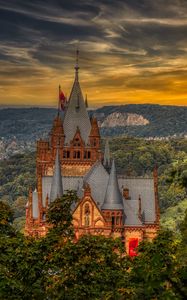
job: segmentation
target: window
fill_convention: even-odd
[[[76,159],[80,159],[80,151],[74,151],[73,154],[73,158]]]
[[[90,209],[89,204],[87,204],[85,205],[84,214],[84,220],[85,226],[90,226]]]
[[[116,218],[116,225],[120,225],[120,217],[118,215]]]
[[[63,158],[70,158],[70,151],[68,150],[66,151],[65,149],[63,152]]]
[[[84,159],[90,159],[91,157],[91,152],[89,151],[84,151]]]

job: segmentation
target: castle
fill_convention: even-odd
[[[73,85],[63,118],[61,118],[59,112],[54,120],[49,140],[39,140],[37,143],[37,156],[36,160],[37,170],[37,188],[35,191],[29,190],[29,197],[26,209],[26,217],[25,234],[33,236],[43,236],[47,233],[48,227],[46,220],[46,213],[48,205],[58,197],[60,197],[68,190],[76,190],[79,199],[78,203],[72,210],[73,222],[75,233],[77,239],[84,234],[99,235],[103,235],[107,237],[121,237],[128,254],[132,256],[136,254],[135,248],[142,239],[150,239],[154,238],[159,228],[159,214],[157,172],[155,168],[152,178],[134,178],[123,176],[117,176],[115,162],[110,160],[108,141],[106,143],[104,156],[101,150],[101,140],[99,128],[95,117],[89,118],[86,105],[83,97],[79,81],[79,67],[77,62],[75,68],[75,77]]]

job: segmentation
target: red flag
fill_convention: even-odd
[[[64,110],[65,108],[66,98],[62,90],[61,89],[60,85],[59,87],[59,110]]]
[[[129,254],[131,257],[136,256],[137,256],[137,249],[136,249],[138,246],[138,238],[133,238],[129,240]]]

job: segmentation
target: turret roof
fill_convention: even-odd
[[[54,201],[57,198],[62,196],[63,194],[63,187],[62,182],[61,169],[59,155],[59,149],[57,148],[55,163],[54,167],[54,171],[51,185],[50,198],[50,202]]]
[[[110,174],[106,191],[104,202],[102,206],[102,210],[122,210],[124,209],[122,196],[119,189],[118,181],[116,171],[115,164],[114,160],[113,160]]]

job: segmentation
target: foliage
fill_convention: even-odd
[[[9,224],[13,219],[13,212],[11,208],[5,203],[1,201],[0,202],[0,226],[3,226]]]
[[[124,252],[124,247],[120,240],[98,236],[85,235],[75,242],[73,236],[69,237],[68,223],[71,229],[70,221],[71,217],[70,207],[73,201],[76,200],[74,194],[70,192],[68,196],[57,199],[49,208],[49,214],[48,218],[53,222],[54,226],[44,238],[36,239],[25,237],[21,234],[15,231],[13,227],[8,223],[9,219],[6,215],[5,210],[5,204],[0,206],[0,212],[1,218],[6,220],[7,229],[0,230],[0,299],[14,300],[39,299],[48,299],[55,300],[62,299],[66,300],[81,299],[98,300],[103,299],[118,300],[155,299],[159,300],[166,299],[185,299],[187,295],[186,282],[186,273],[187,261],[182,258],[186,250],[187,215],[180,227],[182,240],[176,240],[174,235],[168,231],[163,231],[155,238],[153,242],[145,241],[139,246],[139,255],[131,260]],[[58,209],[58,217],[55,216],[54,211]],[[60,209],[66,209],[65,213]],[[12,211],[7,206],[7,210]],[[62,204],[63,200],[66,204]]]
[[[4,196],[4,195],[8,195],[9,200],[10,201],[8,202],[15,201],[17,197],[22,196],[27,196],[28,194],[28,189],[30,185],[34,188],[36,181],[35,183],[36,178],[35,173],[36,166],[35,165],[35,153],[28,153],[30,152],[23,154],[18,154],[13,156],[8,160],[0,161],[0,198]]]
[[[176,205],[168,208],[161,214],[161,226],[164,228],[168,229],[173,230],[176,232],[178,232],[180,228],[180,225],[185,215],[185,211],[187,210],[187,199],[185,199],[181,201]]]
[[[144,242],[140,245],[139,250],[139,255],[135,259],[134,266],[130,275],[131,277],[131,281],[136,288],[136,295],[133,299],[184,299],[187,291],[185,288],[185,284],[184,279],[180,275],[180,265],[178,264],[177,253],[179,246],[173,235],[170,231],[164,231],[159,234],[154,240],[153,242]]]

